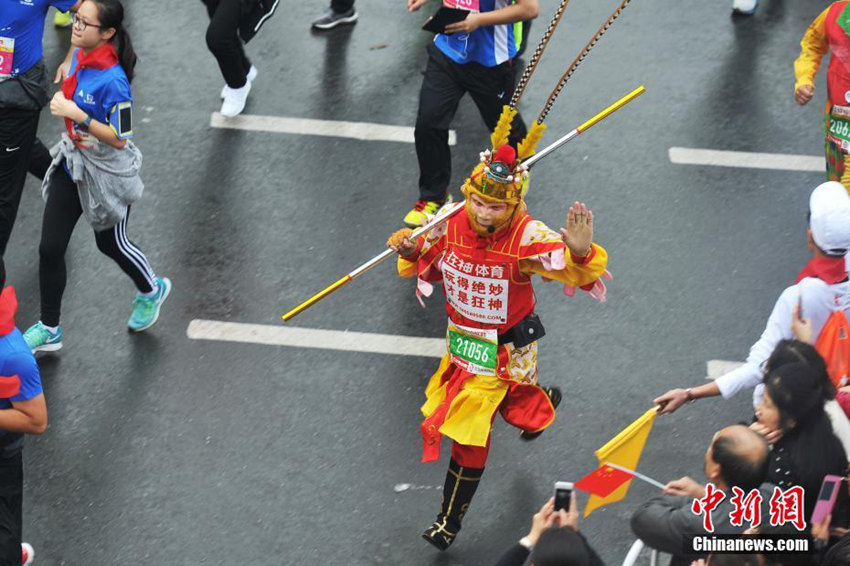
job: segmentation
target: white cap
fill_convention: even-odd
[[[813,191],[810,198],[810,226],[814,241],[820,249],[828,254],[845,253],[850,247],[850,195],[843,185],[837,182],[832,181],[821,184]]]

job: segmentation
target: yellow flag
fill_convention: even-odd
[[[607,463],[618,465],[631,470],[636,470],[643,449],[657,413],[656,409],[652,408],[644,414],[601,448],[595,452],[599,462],[600,466]],[[626,496],[631,480],[619,487],[612,493],[604,498],[591,494],[583,515],[586,517],[596,509],[621,500]]]

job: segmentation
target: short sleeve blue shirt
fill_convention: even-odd
[[[6,62],[0,62],[0,75],[6,74],[16,76],[24,73],[34,66],[42,57],[42,45],[45,20],[49,7],[53,6],[62,11],[66,11],[76,4],[76,0],[0,0],[0,55]],[[8,64],[8,57],[11,57],[11,65]],[[10,72],[1,72],[6,68]]]
[[[456,63],[463,64],[474,62],[486,67],[494,67],[514,58],[517,52],[522,35],[522,27],[520,23],[480,27],[470,34],[458,33],[448,35],[444,34],[436,34],[434,41],[436,47]],[[514,0],[479,0],[479,8],[481,12],[488,12],[498,10],[511,5]]]
[[[27,401],[36,397],[43,392],[38,366],[20,331],[16,327],[11,333],[0,337],[0,376],[13,376],[17,375],[20,381],[20,393],[10,399],[0,399],[0,410],[10,409],[13,402]],[[12,433],[0,430],[0,457],[8,458],[19,452],[23,447],[23,435],[18,433]]]
[[[77,74],[77,87],[73,99],[77,106],[98,122],[109,124],[119,139],[130,139],[132,135],[131,117],[132,107],[132,94],[129,81],[123,68],[119,65],[104,69],[83,68]],[[73,55],[69,73],[73,74],[76,70],[77,64],[77,49]]]

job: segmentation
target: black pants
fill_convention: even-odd
[[[223,77],[227,85],[233,89],[244,87],[247,81],[247,77],[251,64],[245,53],[243,45],[238,35],[238,29],[241,16],[242,0],[204,0],[211,21],[207,29],[206,42],[209,50],[216,57]]]
[[[41,180],[43,180],[46,173],[52,161],[49,151],[37,136],[35,139],[30,157],[28,170],[30,174]]]
[[[0,289],[5,283],[5,266],[2,260],[14,225],[29,165],[39,119],[39,112],[12,108],[0,108]]]
[[[59,324],[62,298],[67,276],[64,256],[74,228],[83,212],[76,185],[62,168],[56,170],[51,177],[43,219],[42,233],[39,249],[39,278],[41,297],[41,321],[48,326],[55,326]],[[126,230],[130,208],[123,220],[110,229],[94,232],[97,247],[104,254],[113,259],[133,281],[139,292],[146,293],[153,291],[156,285],[155,276],[143,252],[127,237]]]
[[[19,451],[15,456],[6,458],[0,457],[0,566],[19,566],[21,562],[23,477],[22,455]]]
[[[355,0],[331,0],[330,6],[333,11],[337,13],[344,13],[349,11],[353,9]]]
[[[492,130],[497,123],[503,107],[508,104],[513,93],[514,77],[510,61],[495,67],[486,67],[476,63],[460,65],[451,60],[432,44],[426,48],[429,56],[420,93],[419,106],[415,130],[415,144],[420,171],[419,186],[421,200],[440,201],[446,198],[446,193],[451,177],[451,158],[448,140],[448,130],[463,95],[469,92],[488,129]],[[514,121],[509,141],[514,146],[525,137],[527,130],[521,116],[517,115]],[[470,167],[475,163],[469,162]]]

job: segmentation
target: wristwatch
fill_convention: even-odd
[[[90,115],[86,115],[86,118],[79,124],[88,128],[90,125],[92,121],[92,117]]]
[[[692,388],[688,388],[685,390],[686,396],[686,402],[689,403],[693,403],[696,399],[697,398],[693,396],[692,392]]]
[[[533,545],[530,540],[529,537],[526,536],[519,540],[519,544],[524,547],[529,551],[533,550]]]

